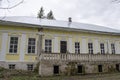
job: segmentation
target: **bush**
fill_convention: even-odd
[[[36,65],[35,69],[34,67],[34,72],[38,73],[39,71],[40,62],[39,61]]]
[[[66,71],[66,75],[71,76],[75,75],[77,71],[76,67],[74,66],[76,66],[76,62],[70,62],[67,64]]]
[[[1,72],[0,74],[0,78],[4,78],[4,76]]]
[[[4,71],[5,69],[2,67],[0,67],[0,72]]]

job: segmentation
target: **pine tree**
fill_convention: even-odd
[[[38,13],[37,17],[40,18],[44,18],[44,11],[43,7],[41,7]]]
[[[47,19],[55,19],[52,11],[50,11],[47,15]]]

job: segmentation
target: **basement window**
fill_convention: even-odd
[[[27,70],[29,71],[33,71],[33,64],[27,64]]]
[[[15,64],[9,64],[9,69],[13,70],[14,68],[15,70]]]

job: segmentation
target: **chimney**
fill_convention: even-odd
[[[72,18],[70,16],[68,19],[68,26],[69,28],[72,22]]]
[[[70,16],[68,19],[69,22],[72,22],[72,18]]]

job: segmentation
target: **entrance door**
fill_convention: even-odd
[[[98,65],[98,71],[101,72],[102,72],[102,65]]]
[[[62,53],[66,53],[67,51],[67,42],[65,41],[61,41],[60,44],[60,52]]]
[[[82,73],[83,69],[83,66],[82,65],[78,65],[78,73]]]
[[[54,74],[59,74],[59,67],[60,66],[56,65],[54,67]]]
[[[119,71],[119,64],[116,64],[116,70]]]

